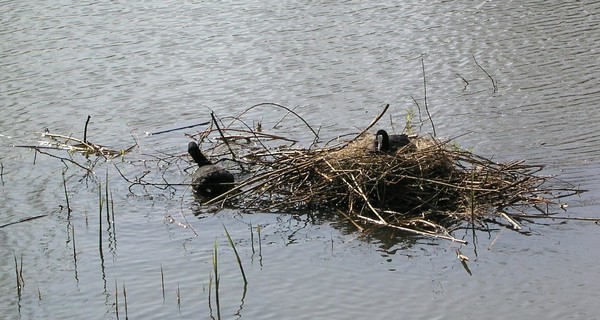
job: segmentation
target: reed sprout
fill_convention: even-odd
[[[20,301],[21,298],[22,290],[24,286],[23,271],[23,257],[21,253],[20,264],[20,268],[17,258],[16,254],[13,250],[13,253],[14,261],[15,265],[16,283],[17,295]]]
[[[165,300],[165,288],[164,275],[163,268],[162,264],[160,268],[161,278],[161,287],[162,291],[163,301]]]
[[[215,293],[215,298],[217,313],[217,319],[221,319],[220,310],[220,298],[219,293],[220,281],[220,277],[218,269],[218,244],[216,238],[214,243],[213,262],[214,281]]]
[[[124,305],[125,315],[125,319],[128,320],[128,308],[127,297],[125,284],[123,284],[123,291]]]
[[[229,243],[233,250],[236,257],[237,263],[238,265],[244,281],[244,283],[245,287],[248,283],[244,270],[241,260],[235,245],[227,229],[223,223],[223,227],[226,233],[227,238]]]
[[[119,310],[118,293],[118,288],[117,281],[115,278],[115,314],[117,319],[119,319]]]

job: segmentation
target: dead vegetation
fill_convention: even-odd
[[[361,230],[368,225],[382,226],[428,236],[463,242],[452,235],[452,231],[465,225],[479,228],[491,219],[499,219],[509,228],[520,229],[522,218],[548,217],[553,215],[551,208],[563,208],[560,198],[581,193],[576,187],[556,184],[556,179],[538,174],[544,166],[528,164],[523,161],[499,163],[458,147],[451,142],[427,135],[411,135],[411,143],[393,153],[377,152],[373,147],[374,134],[368,132],[381,119],[387,108],[361,132],[335,142],[318,145],[318,132],[292,110],[276,104],[262,104],[252,107],[235,117],[227,124],[213,114],[211,123],[206,130],[188,136],[203,143],[203,150],[220,151],[220,158],[228,158],[232,169],[236,169],[236,185],[231,191],[202,204],[209,206],[225,206],[247,212],[320,212],[324,214],[338,214]],[[296,141],[278,134],[264,132],[259,125],[250,126],[240,119],[244,113],[257,106],[282,108],[302,121],[315,138],[309,148],[296,147]],[[41,147],[48,147],[110,158],[128,153],[135,145],[122,151],[108,150],[87,141],[44,132],[43,136],[53,144],[36,146],[36,150],[42,152]],[[122,177],[132,185],[156,186],[162,188],[182,185],[165,179],[159,183],[145,180],[147,172],[128,179],[115,164]],[[166,160],[156,156],[156,160],[171,163],[186,159],[188,155],[180,155],[176,159]],[[275,148],[273,142],[281,143]]]

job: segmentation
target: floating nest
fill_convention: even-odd
[[[547,188],[543,186],[549,178],[536,175],[543,167],[538,165],[528,165],[521,161],[498,163],[477,155],[435,138],[412,136],[410,144],[392,153],[382,153],[373,149],[374,135],[363,134],[338,146],[316,149],[285,148],[276,152],[265,149],[248,155],[244,158],[252,168],[252,175],[239,183],[233,190],[214,199],[208,203],[222,202],[246,211],[271,211],[286,212],[302,210],[335,212],[350,220],[357,228],[362,229],[367,224],[374,224],[431,236],[460,241],[451,236],[451,231],[467,222],[480,226],[493,217],[502,217],[512,229],[520,229],[518,214],[526,214],[528,208],[537,208],[541,214],[549,214],[548,205],[560,205],[559,198],[578,193],[574,188]]]
[[[384,226],[423,235],[465,242],[452,236],[452,231],[467,225],[473,228],[487,229],[487,222],[498,223],[520,231],[523,219],[557,217],[553,208],[565,209],[566,205],[560,202],[561,198],[577,194],[583,191],[551,177],[538,175],[543,166],[527,164],[523,161],[499,163],[460,148],[448,141],[441,140],[429,135],[424,136],[412,135],[409,144],[392,153],[376,151],[373,144],[375,136],[366,132],[375,125],[387,108],[362,132],[350,139],[331,146],[318,147],[298,148],[294,140],[278,135],[263,133],[259,125],[253,129],[241,120],[242,114],[256,107],[263,106],[282,108],[298,117],[312,132],[318,141],[318,133],[292,110],[276,104],[259,104],[248,109],[233,119],[229,125],[221,129],[223,122],[213,114],[211,124],[204,132],[188,136],[201,142],[211,135],[219,135],[207,150],[222,150],[220,159],[228,154],[241,169],[235,187],[222,195],[204,202],[205,205],[218,204],[249,212],[319,212],[340,215],[362,230],[369,225]],[[49,144],[45,142],[38,146],[23,146],[77,165],[92,173],[93,164],[89,169],[70,158],[55,156],[42,150],[46,148],[82,153],[87,156],[91,154],[108,159],[130,152],[137,144],[120,151],[107,149],[86,140],[88,117],[82,141],[68,136],[43,133]],[[136,179],[128,179],[115,164],[120,175],[132,185],[153,186],[164,189],[182,184],[166,182],[156,183],[146,181],[147,170]],[[159,158],[160,163],[176,164],[181,158],[175,161]],[[285,147],[272,147],[273,142],[287,142]],[[235,128],[234,123],[242,123],[242,127]]]

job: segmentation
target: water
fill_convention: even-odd
[[[124,289],[130,318],[210,318],[208,288],[214,243],[218,242],[221,280],[221,314],[223,318],[270,319],[388,319],[507,318],[590,319],[596,317],[595,297],[598,285],[600,256],[592,248],[599,239],[596,223],[550,221],[528,226],[533,234],[525,236],[505,230],[480,235],[476,257],[473,245],[460,249],[471,258],[469,277],[455,257],[456,244],[426,239],[389,240],[359,235],[341,221],[317,221],[285,214],[243,214],[226,210],[193,218],[193,198],[183,187],[173,192],[135,187],[133,195],[109,164],[97,164],[95,173],[103,180],[108,167],[117,225],[109,231],[103,220],[102,259],[98,248],[98,187],[71,163],[65,174],[73,213],[66,217],[61,161],[11,146],[36,144],[43,129],[81,137],[86,116],[91,115],[89,140],[118,149],[140,143],[130,159],[147,159],[149,154],[182,154],[188,141],[181,132],[147,137],[144,132],[207,121],[211,110],[222,116],[237,114],[256,103],[275,102],[295,109],[328,140],[341,133],[358,132],[389,102],[391,118],[380,124],[402,130],[406,109],[416,109],[412,97],[423,107],[422,58],[427,76],[427,97],[437,133],[483,155],[502,160],[522,159],[547,165],[546,172],[591,191],[570,199],[568,215],[598,217],[600,160],[597,105],[600,101],[597,55],[600,2],[522,1],[385,2],[342,1],[122,2],[49,2],[5,1],[0,6],[0,111],[0,162],[3,166],[0,197],[0,225],[42,213],[48,216],[0,229],[0,313],[7,319],[103,318],[116,319],[116,301],[120,318],[124,318]],[[267,107],[250,110],[245,120],[264,123],[264,128],[309,143],[312,135],[300,121],[290,119],[275,129],[270,129],[286,112]],[[241,256],[249,282],[245,296],[241,276],[222,227],[226,224]],[[249,224],[262,226],[262,257],[251,251]],[[25,287],[17,296],[14,255],[22,262]],[[170,221],[184,222],[186,216],[198,235]],[[75,231],[76,265],[73,256],[72,227]],[[125,166],[128,174],[139,174],[139,168]],[[168,177],[176,179],[178,170],[171,170]],[[421,130],[431,132],[431,125],[425,124]]]

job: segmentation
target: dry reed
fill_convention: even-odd
[[[467,224],[472,228],[481,228],[490,220],[519,231],[522,219],[555,217],[552,206],[564,209],[560,198],[583,192],[572,185],[556,186],[557,179],[537,174],[544,166],[527,164],[523,161],[499,163],[460,148],[447,141],[425,135],[412,135],[410,144],[393,153],[377,152],[373,148],[374,136],[368,132],[382,118],[389,105],[359,134],[344,136],[352,138],[337,144],[318,144],[320,130],[315,130],[293,110],[277,104],[260,104],[251,107],[234,117],[228,125],[211,112],[212,121],[207,129],[189,137],[199,141],[211,157],[227,158],[239,168],[238,181],[231,191],[203,203],[207,205],[217,204],[247,212],[289,212],[308,211],[338,214],[362,231],[369,225],[383,226],[413,233],[461,242],[466,242],[452,237],[452,231]],[[242,115],[258,107],[278,108],[287,112],[280,122],[289,114],[296,116],[315,137],[308,148],[294,147],[297,141],[277,134],[263,132],[261,125],[253,129],[242,120]],[[47,154],[91,171],[95,165],[84,166],[70,158],[56,156],[41,150],[45,148],[67,150],[71,153],[81,153],[87,157],[91,154],[107,159],[129,153],[138,143],[122,151],[112,150],[88,142],[86,134],[87,121],[83,140],[63,135],[44,133],[45,143],[35,147],[36,153]],[[149,169],[134,179],[129,178],[113,163],[120,176],[133,186],[153,186],[163,190],[184,184],[167,182],[162,174],[160,183],[146,180]],[[181,157],[168,161],[156,156],[158,162],[177,165]],[[103,203],[101,191],[99,191],[99,210],[101,215]],[[412,132],[412,127],[407,117],[408,132]],[[259,248],[260,252],[260,229],[259,225]]]
[[[319,149],[286,148],[275,151],[267,150],[254,151],[246,157],[252,175],[238,184],[233,190],[208,202],[226,204],[246,211],[285,212],[306,210],[328,212],[336,211],[361,229],[366,223],[389,227],[423,235],[437,237],[460,242],[464,241],[453,237],[450,231],[466,222],[479,225],[488,218],[496,216],[506,220],[515,230],[520,228],[519,221],[508,212],[524,213],[523,206],[539,208],[554,204],[559,205],[560,191],[566,191],[570,195],[581,192],[573,188],[561,189],[546,188],[542,185],[550,178],[536,174],[544,167],[537,165],[529,165],[521,161],[498,163],[432,137],[412,137],[410,144],[393,153],[378,152],[373,149],[374,136],[363,134],[347,143]]]

